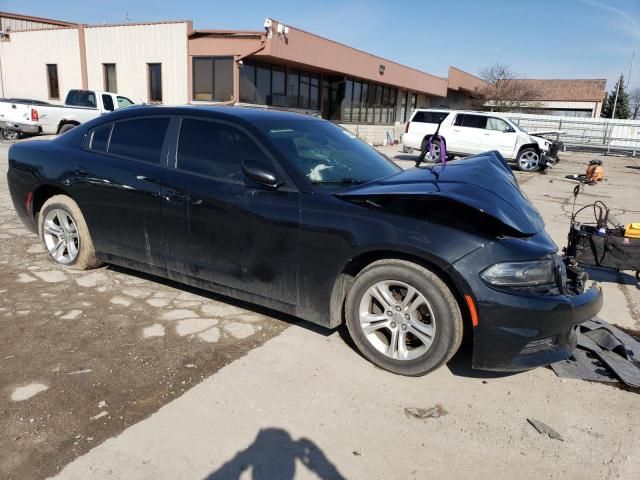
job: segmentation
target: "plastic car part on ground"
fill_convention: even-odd
[[[578,326],[578,345],[571,358],[551,365],[552,370],[560,377],[609,382],[616,382],[621,381],[631,387],[640,388],[640,341],[597,317]]]

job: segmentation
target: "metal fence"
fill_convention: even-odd
[[[599,150],[607,152],[628,153],[635,156],[640,153],[640,120],[615,120],[596,118],[586,118],[564,117],[517,113],[504,114],[525,130],[531,132],[551,130],[561,132],[547,136],[561,140],[567,148]]]

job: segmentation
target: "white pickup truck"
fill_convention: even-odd
[[[423,109],[415,110],[406,126],[402,139],[403,149],[407,151],[414,150],[424,150],[428,135],[434,134],[439,123],[440,125],[439,135],[445,139],[448,156],[468,156],[492,150],[498,150],[507,161],[515,161],[519,169],[525,171],[536,171],[540,169],[543,155],[548,155],[553,145],[549,140],[531,135],[507,118],[488,112]],[[440,156],[439,147],[436,143],[434,154],[436,158]]]
[[[56,134],[63,133],[80,124],[116,109],[125,107],[135,104],[129,98],[112,93],[88,90],[69,90],[64,105],[58,105],[24,99],[14,99],[0,100],[0,129],[6,131],[33,134]]]

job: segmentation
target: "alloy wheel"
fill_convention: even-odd
[[[539,166],[540,158],[539,154],[533,151],[527,151],[520,156],[518,160],[518,164],[521,170],[528,171],[536,170]]]
[[[436,329],[435,319],[432,308],[424,296],[414,287],[406,283],[393,280],[384,280],[376,283],[367,289],[360,302],[359,309],[359,316],[360,326],[367,341],[379,352],[392,359],[405,361],[415,359],[423,355],[430,349],[435,337]]]
[[[43,225],[43,235],[45,245],[50,255],[56,262],[67,265],[73,263],[78,256],[80,245],[80,238],[76,224],[72,217],[64,210],[60,209],[53,209],[46,214]]]

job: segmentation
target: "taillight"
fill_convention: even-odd
[[[410,124],[410,122],[407,122],[405,126],[405,128],[404,132],[407,133],[408,133]]]
[[[33,108],[31,108],[31,120],[34,121],[38,121],[39,119],[39,115],[37,110]]]

